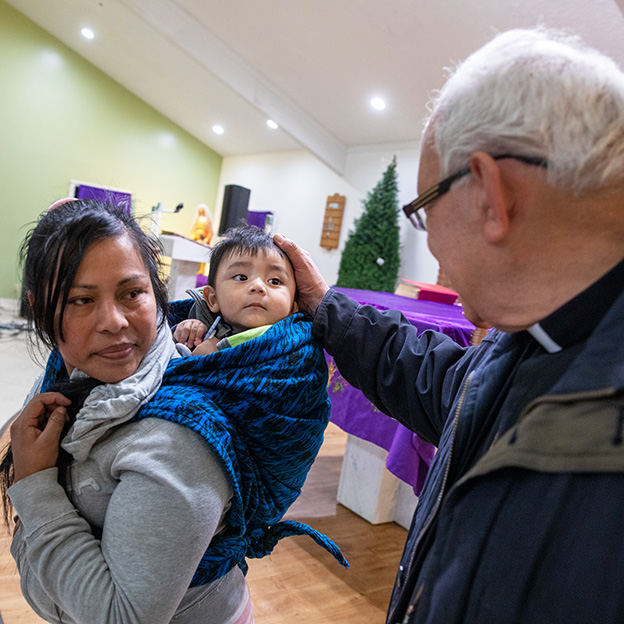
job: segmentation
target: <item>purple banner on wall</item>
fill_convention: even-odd
[[[247,220],[250,225],[256,226],[264,230],[266,222],[267,216],[274,214],[270,211],[248,211]]]
[[[131,194],[126,192],[116,191],[109,189],[81,184],[76,186],[75,197],[78,199],[90,199],[114,204],[122,208],[126,213],[131,214],[132,205],[131,200]]]

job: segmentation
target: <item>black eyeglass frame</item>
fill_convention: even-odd
[[[447,193],[450,189],[453,183],[460,178],[470,173],[471,168],[468,166],[463,168],[439,182],[419,195],[415,200],[403,206],[403,211],[414,227],[419,230],[426,231],[426,223],[419,211],[433,201]],[[531,165],[547,168],[549,164],[547,160],[543,157],[508,154],[497,155],[491,157],[495,160],[506,159],[514,159],[525,163]]]

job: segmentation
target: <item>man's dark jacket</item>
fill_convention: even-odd
[[[492,407],[515,367],[514,334],[492,331],[479,347],[462,348],[442,334],[428,331],[417,337],[416,329],[397,312],[381,312],[369,306],[362,306],[331,289],[317,310],[312,331],[335,360],[342,375],[380,409],[438,447],[407,538],[388,613],[387,623],[563,624],[624,622],[624,335],[624,294],[619,296],[571,362],[545,395],[531,401],[500,436],[487,436]]]

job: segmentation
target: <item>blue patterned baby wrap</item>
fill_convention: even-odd
[[[319,451],[330,414],[330,404],[326,390],[328,373],[323,351],[312,338],[311,321],[301,314],[295,314],[276,324],[261,336],[235,347],[205,356],[193,356],[172,360],[165,374],[161,388],[153,399],[139,411],[137,418],[159,417],[190,427],[204,438],[222,461],[234,492],[225,530],[215,537],[203,558],[191,585],[201,585],[220,577],[236,565],[247,572],[246,557],[262,557],[271,552],[279,539],[290,535],[307,534],[332,553],[341,564],[348,565],[337,546],[329,539],[306,525],[293,521],[279,521],[299,495],[307,474]],[[169,321],[175,323],[187,302],[173,302]]]

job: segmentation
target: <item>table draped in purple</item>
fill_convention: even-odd
[[[408,429],[380,411],[365,398],[361,391],[351,386],[341,375],[332,357],[326,353],[329,370],[328,390],[331,401],[331,421],[348,433],[377,445],[388,451],[386,466],[390,472],[413,487],[418,496],[436,450],[434,446],[425,442]],[[475,326],[463,316],[461,306],[414,299],[388,293],[342,288],[334,288],[363,305],[370,305],[380,310],[400,310],[412,325],[416,327],[419,334],[429,328],[446,334],[462,346],[468,346]]]

